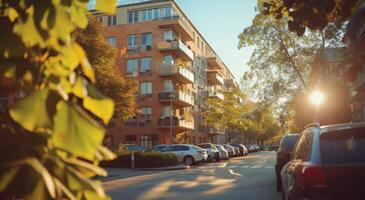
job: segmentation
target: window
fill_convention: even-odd
[[[141,119],[147,120],[151,120],[152,108],[150,107],[142,107],[141,112]]]
[[[151,51],[152,43],[152,33],[143,33],[142,36],[142,48],[146,49],[144,50],[147,51]]]
[[[129,11],[128,14],[128,23],[137,23],[138,21],[138,11]]]
[[[174,85],[172,80],[164,80],[164,92],[173,92],[174,90]]]
[[[169,106],[164,106],[163,109],[163,117],[170,117],[171,115],[171,107]]]
[[[154,9],[153,10],[153,19],[160,19],[160,8],[156,8]]]
[[[298,143],[297,143],[295,148],[294,159],[298,159],[301,160],[306,161],[310,159],[310,155],[312,146],[313,132],[313,128],[307,128],[302,134],[302,135],[299,139]]]
[[[164,58],[163,62],[166,66],[173,65],[174,64],[174,60],[172,56],[170,55],[166,55],[168,56],[164,56]]]
[[[175,38],[175,33],[171,30],[167,31],[164,31],[164,40],[167,41],[173,41]]]
[[[109,37],[106,39],[108,43],[114,47],[118,46],[117,45],[117,38],[115,37]]]
[[[164,17],[168,17],[166,18],[171,17],[173,16],[173,11],[171,7],[165,7],[163,8],[164,12]]]
[[[117,20],[116,15],[112,15],[114,16],[108,16],[108,21],[107,25],[109,26],[116,25],[117,24]]]
[[[143,10],[142,14],[143,16],[143,21],[151,21],[153,17],[153,10],[151,9],[146,9],[148,10]]]
[[[127,62],[127,77],[137,77],[138,71],[138,59],[128,59]]]
[[[140,91],[141,95],[145,95],[152,94],[152,82],[142,82],[140,85]]]
[[[127,46],[128,52],[136,52],[137,49],[138,51],[138,36],[134,34],[135,35],[128,35],[127,38]]]
[[[151,74],[151,57],[145,57],[147,58],[142,58],[141,61],[141,73],[142,73],[146,74],[144,75]]]
[[[148,149],[152,149],[152,147],[156,145],[158,141],[158,139],[157,135],[142,135],[141,138],[141,146],[142,146]]]

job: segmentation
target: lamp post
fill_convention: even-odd
[[[172,93],[169,95],[170,101],[170,140],[171,140],[170,142],[172,145],[173,141],[173,134],[172,130],[173,126],[173,112],[172,103],[175,97],[176,99],[176,96]]]
[[[323,93],[319,90],[316,90],[312,92],[309,99],[311,103],[315,106],[316,112],[315,117],[316,117],[315,121],[319,123],[320,123],[319,114],[319,106],[322,105],[325,99],[325,97]]]

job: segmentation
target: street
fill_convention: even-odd
[[[109,195],[116,200],[122,200],[136,199],[140,200],[153,199],[239,199],[281,199],[281,195],[275,190],[275,176],[274,172],[275,152],[263,151],[262,152],[252,153],[245,157],[234,158],[229,161],[223,161],[216,163],[201,164],[197,166],[193,166],[190,170],[153,172],[138,173],[138,175],[104,182],[103,185]]]

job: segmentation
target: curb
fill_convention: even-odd
[[[177,166],[169,167],[151,168],[144,168],[132,169],[135,171],[169,171],[182,170],[186,170],[191,169],[191,167],[187,165],[181,165]]]

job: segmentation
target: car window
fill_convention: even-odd
[[[298,142],[295,148],[294,155],[294,159],[298,159],[300,160],[307,161],[310,159],[310,155],[312,147],[313,135],[313,128],[308,128],[303,132],[301,137],[300,137]]]
[[[174,151],[186,151],[190,149],[189,147],[181,145],[177,145],[175,146],[174,147]]]
[[[211,148],[209,144],[199,144],[198,146],[202,148]]]
[[[299,135],[288,135],[284,137],[283,138],[280,145],[280,150],[287,151],[292,151],[299,137]]]
[[[365,163],[365,154],[364,156],[365,150],[365,128],[355,128],[357,129],[342,130],[334,132],[330,132],[322,134],[320,142],[321,144],[322,158],[324,163],[329,164],[354,163]]]
[[[164,152],[167,152],[174,151],[174,147],[176,146],[168,146],[164,148],[160,151]]]

